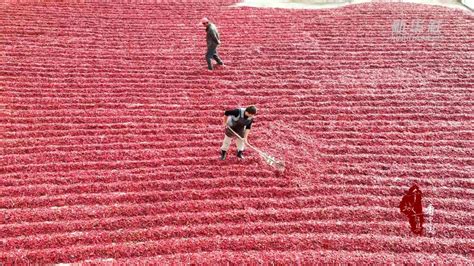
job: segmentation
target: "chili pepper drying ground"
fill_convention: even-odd
[[[408,4],[363,4],[328,10],[301,10],[232,8],[229,1],[210,4],[198,1],[176,4],[163,2],[159,4],[4,3],[0,6],[2,62],[1,68],[2,139],[0,185],[0,263],[62,263],[87,261],[92,263],[185,262],[329,262],[369,263],[468,263],[472,260],[473,221],[473,128],[473,63],[472,54],[473,18],[469,13],[442,7]],[[217,159],[222,136],[221,117],[224,109],[254,103],[260,110],[250,141],[286,161],[286,173],[276,173],[249,151],[245,167],[231,155],[224,163]],[[436,207],[436,236],[414,237],[397,208],[400,196],[414,181],[420,185],[427,200]],[[203,30],[195,25],[198,19],[212,13],[221,31],[223,45],[220,50],[229,67],[212,72],[205,71]],[[441,37],[435,41],[418,40],[398,41],[391,38],[393,20],[442,20]]]

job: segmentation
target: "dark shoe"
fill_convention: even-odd
[[[221,150],[221,158],[219,159],[224,160],[225,160],[226,156],[226,154],[227,152],[223,150]]]
[[[212,63],[208,62],[208,70],[213,70],[214,69]]]
[[[237,157],[241,159],[244,159],[243,152],[244,151],[238,151],[237,153]]]

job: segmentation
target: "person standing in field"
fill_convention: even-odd
[[[227,152],[230,146],[232,138],[236,137],[237,151],[237,157],[244,160],[243,152],[245,148],[245,144],[248,143],[248,138],[252,125],[253,119],[257,112],[257,108],[254,106],[249,106],[245,108],[238,108],[233,110],[229,110],[225,111],[224,116],[224,124],[226,129],[225,133],[225,137],[223,143],[221,147],[221,160],[225,160]],[[238,138],[236,134],[239,136]]]
[[[207,51],[205,57],[208,67],[209,70],[213,70],[211,59],[214,59],[217,63],[219,65],[223,66],[224,64],[220,57],[219,56],[217,51],[217,47],[221,44],[220,37],[217,28],[214,24],[210,22],[208,18],[204,17],[201,21],[201,22],[206,29],[207,35],[206,33]]]
[[[424,216],[423,212],[422,203],[422,193],[419,187],[415,184],[406,192],[401,201],[399,205],[400,212],[406,215],[409,221],[410,226],[413,233],[417,235],[422,235],[423,231]]]

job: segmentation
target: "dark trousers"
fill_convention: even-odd
[[[211,59],[217,60],[216,61],[219,65],[223,65],[223,63],[219,56],[217,52],[217,47],[208,47],[208,49],[205,57],[208,65],[208,69],[211,70],[213,69]]]

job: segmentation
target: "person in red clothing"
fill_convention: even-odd
[[[225,111],[224,116],[224,124],[226,128],[225,137],[223,143],[221,147],[221,160],[225,160],[228,149],[229,149],[232,138],[236,137],[233,131],[241,137],[237,139],[237,157],[244,160],[243,153],[245,147],[245,143],[248,143],[248,137],[252,125],[253,119],[257,112],[257,108],[254,106],[248,106],[248,107]]]
[[[405,214],[408,218],[411,230],[415,234],[420,235],[423,233],[423,229],[424,217],[422,207],[422,193],[417,185],[413,185],[405,194],[402,199],[399,206],[401,213]]]

